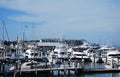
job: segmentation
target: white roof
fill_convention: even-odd
[[[112,54],[120,54],[120,51],[116,50],[117,51],[109,51],[107,55]]]
[[[60,44],[61,43],[57,43],[55,42],[56,43],[50,42],[40,42],[39,41],[38,46],[59,46]]]

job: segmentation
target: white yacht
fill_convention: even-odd
[[[88,55],[86,56],[89,56],[91,58],[92,62],[103,63],[104,61],[102,59],[101,55],[101,51],[97,49],[89,48],[88,49],[83,51],[84,52]]]
[[[81,59],[82,61],[82,58],[84,62],[91,62],[90,56],[89,58],[84,52],[73,52],[72,55],[73,53],[72,59]]]
[[[106,54],[107,62],[105,65],[105,68],[116,68],[120,69],[120,59],[119,61],[120,55],[120,51],[116,50],[114,51],[110,51]]]
[[[39,54],[38,50],[34,49],[27,49],[25,53],[26,58],[32,59],[33,58],[40,58],[40,54]]]
[[[54,64],[59,63],[63,63],[61,62],[69,58],[68,46],[66,44],[60,43],[55,47],[55,49],[51,51],[49,51],[48,60],[49,58],[49,63],[53,63]]]
[[[71,59],[75,59],[82,60],[82,58],[84,62],[91,62],[91,60],[89,56],[87,56],[87,54],[79,49],[80,48],[74,48],[70,49],[69,48],[69,53],[70,51],[71,50]]]
[[[61,44],[58,46],[56,46],[54,50],[53,51],[53,52],[56,57],[61,59],[68,58],[68,53],[66,44]]]
[[[89,57],[98,56],[98,51],[94,49],[90,48],[87,48],[89,49],[82,51],[85,52]]]
[[[112,47],[105,45],[101,45],[101,48],[99,49],[101,52],[101,56],[105,57],[107,54],[108,53],[112,51],[113,51],[117,50],[113,47]]]
[[[106,56],[107,56],[107,60],[111,60],[112,59],[117,62],[118,60],[119,62],[120,52],[120,51],[116,50],[114,51],[109,51]]]
[[[25,53],[23,49],[23,45],[20,43],[16,44],[15,46],[11,45],[11,47],[10,45],[11,51],[7,53],[7,56],[11,58],[9,59],[25,59]],[[10,55],[11,55],[11,56],[10,57]]]

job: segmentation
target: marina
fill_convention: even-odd
[[[100,74],[107,73],[118,73],[120,72],[119,65],[119,59],[120,55],[119,53],[120,51],[116,48],[107,48],[106,45],[104,49],[103,46],[97,44],[87,43],[86,41],[82,41],[81,40],[82,44],[78,46],[70,46],[68,43],[67,45],[63,39],[59,41],[59,40],[54,43],[53,45],[54,41],[53,39],[52,42],[48,42],[49,41],[47,38],[47,40],[48,43],[40,41],[41,42],[35,43],[33,44],[32,42],[28,44],[26,43],[25,42],[23,43],[28,45],[25,48],[23,47],[21,42],[17,43],[16,42],[16,46],[11,45],[11,50],[10,48],[9,52],[1,46],[1,50],[4,51],[0,53],[4,55],[1,55],[0,64],[0,76],[7,77],[24,77],[28,76],[29,77],[33,76],[40,77],[41,75],[56,76],[79,76],[87,74],[95,74],[102,73]],[[47,47],[50,49],[52,50],[48,50]],[[41,43],[43,44],[40,44]],[[107,50],[104,50],[105,49]]]
[[[36,0],[37,1],[27,0],[22,0],[18,1],[18,0],[11,1],[5,0],[0,0],[0,21],[2,21],[0,24],[0,77],[120,77],[120,37],[119,32],[120,26],[119,19],[120,21],[120,16],[118,13],[120,12],[119,7],[120,1],[116,0],[107,1],[101,0],[100,1],[94,0],[78,0],[72,1],[74,0],[56,1],[52,0],[48,1]]]
[[[0,77],[120,77],[120,0],[34,0],[0,0]]]

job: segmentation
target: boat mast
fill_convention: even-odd
[[[3,32],[2,33],[2,39],[4,42],[4,28],[5,24],[4,26],[4,20],[2,20],[2,25],[3,23],[2,28]]]
[[[5,40],[5,36],[4,35],[6,31],[7,38],[9,42],[9,37],[6,26],[4,20],[2,20],[3,26],[2,30],[3,28],[3,37],[2,35],[3,41]]]
[[[4,21],[2,19],[2,25],[3,23],[2,28],[3,31],[2,32],[2,45],[4,48]],[[3,50],[3,59],[5,59],[5,50]]]
[[[32,35],[33,33],[33,40],[35,40],[34,33],[35,33],[34,30],[34,23],[32,27],[33,29],[32,33],[33,31]]]
[[[23,32],[23,36],[22,45],[24,47],[25,36],[25,32]]]
[[[2,19],[2,25],[3,23],[2,28],[3,32],[2,33],[2,41],[3,41],[2,45],[4,48],[4,21]],[[5,59],[5,50],[3,50],[3,59]]]
[[[15,62],[16,60],[15,64],[15,68],[18,69],[18,61],[19,57],[17,56],[18,54],[19,43],[18,42],[18,35],[17,38],[17,47],[15,53]]]

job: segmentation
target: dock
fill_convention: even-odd
[[[9,76],[18,77],[16,76],[22,77],[28,75],[33,75],[34,77],[34,75],[38,77],[42,74],[47,74],[48,76],[51,75],[51,76],[58,75],[80,75],[89,73],[93,74],[98,73],[111,73],[115,72],[113,73],[120,72],[120,69],[112,69],[98,68],[92,68],[88,69],[78,68],[42,68],[44,69],[40,68],[42,69],[38,69],[24,70],[17,70],[5,72],[0,72],[0,75],[5,76],[5,75]],[[55,75],[54,72],[57,71],[57,72]],[[72,70],[72,74],[71,72]]]

